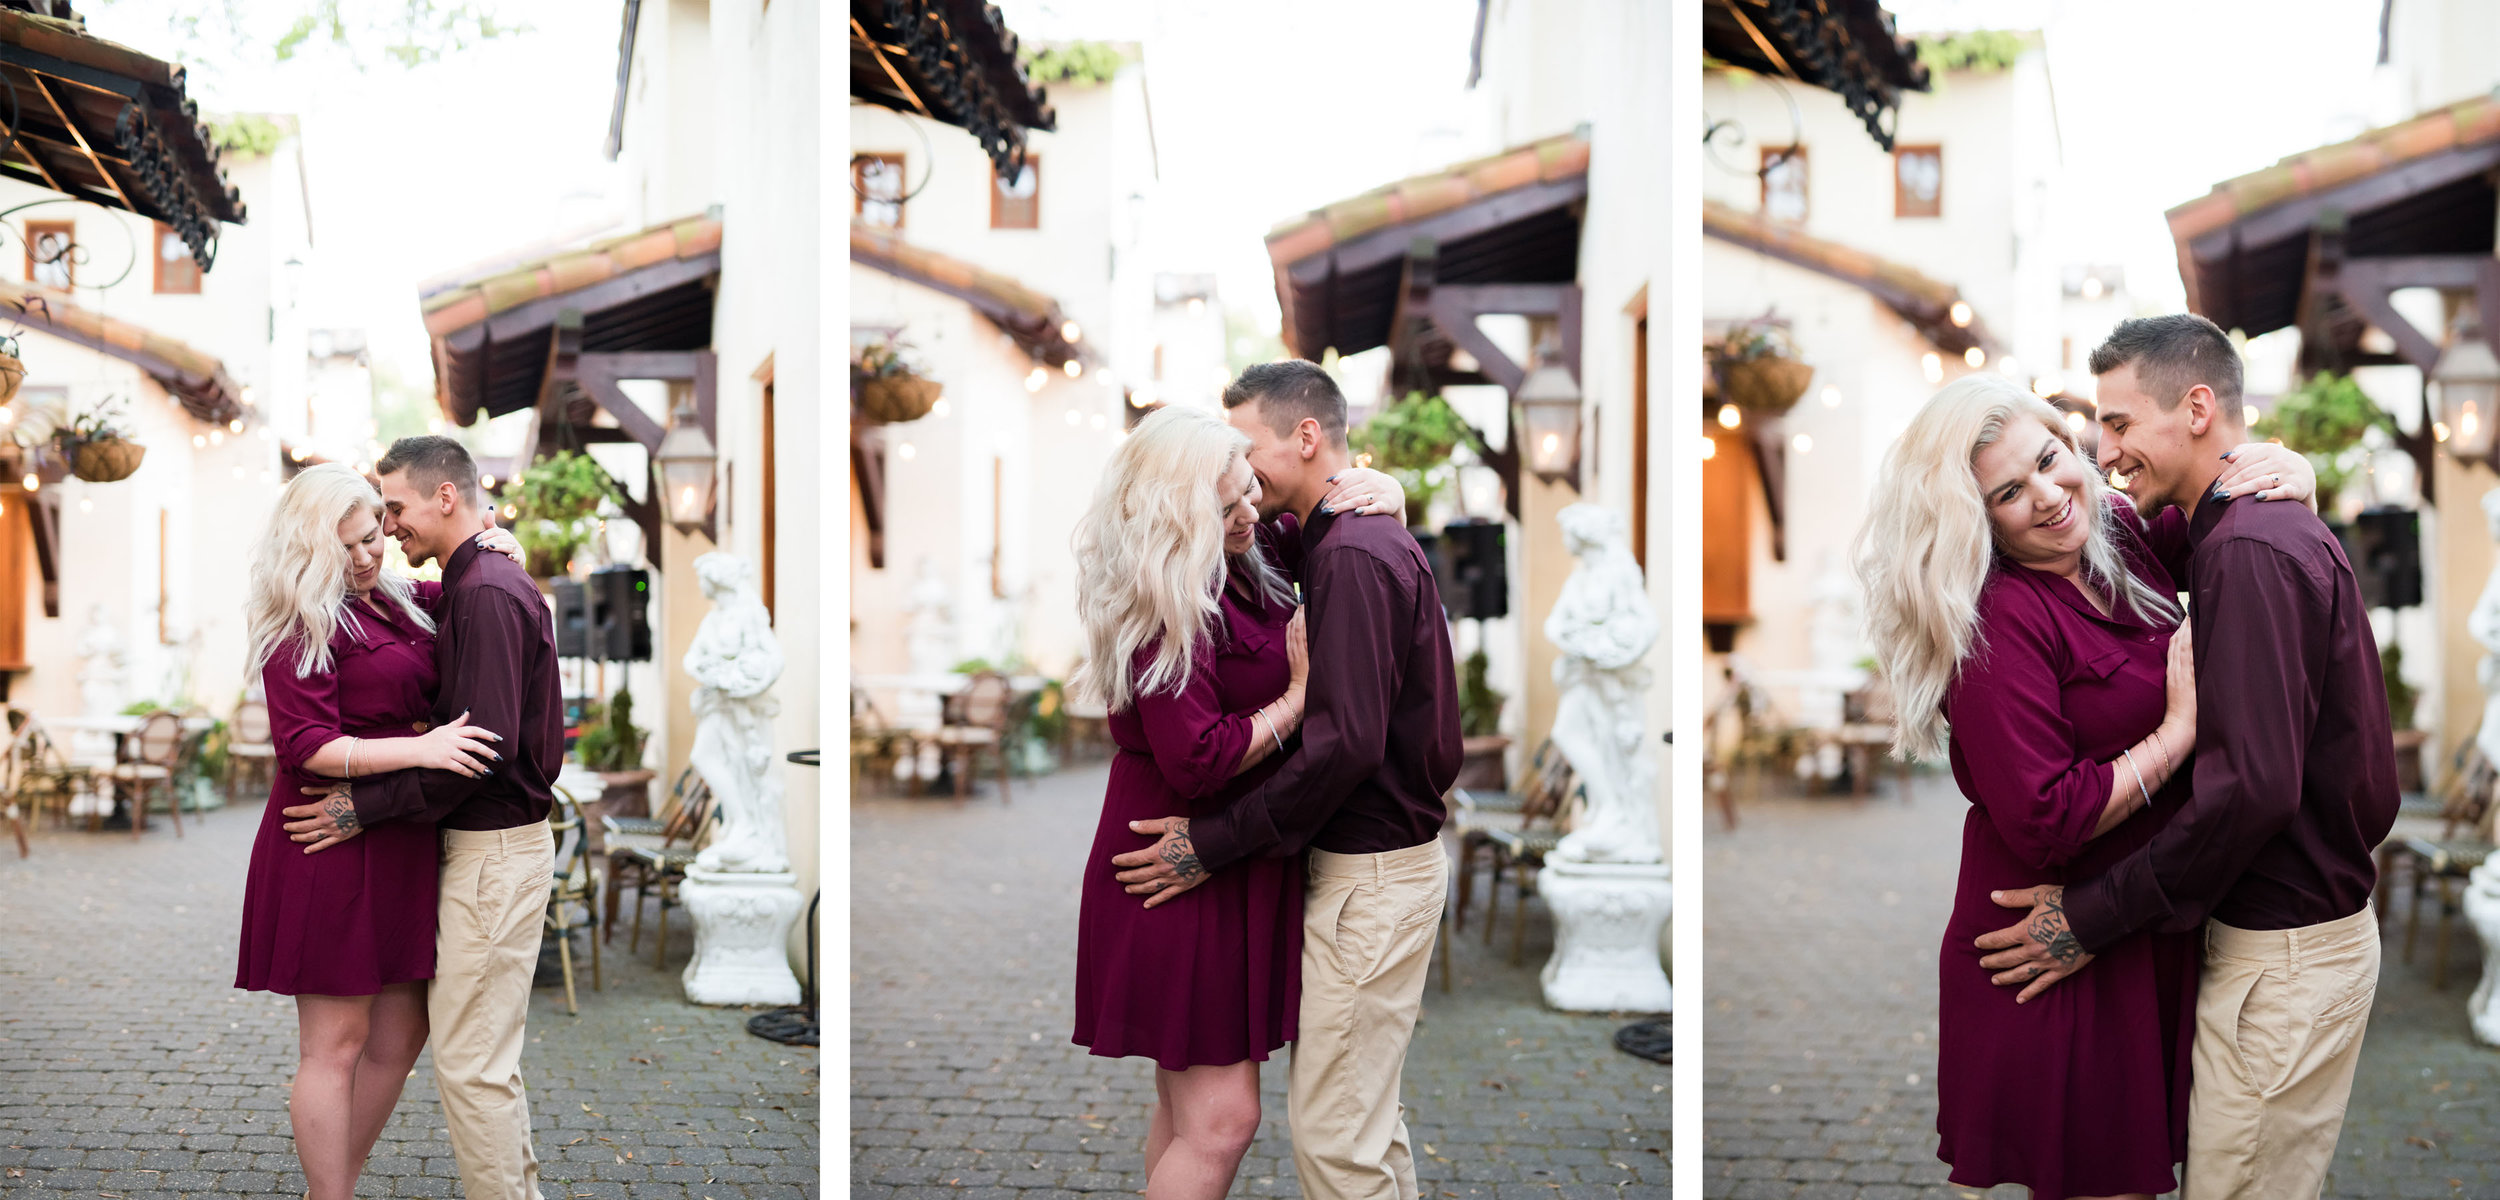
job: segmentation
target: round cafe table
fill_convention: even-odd
[[[146,717],[120,714],[42,719],[46,729],[74,733],[104,733],[113,736],[114,747],[110,762],[82,761],[71,755],[69,761],[100,770],[96,777],[100,787],[110,787],[115,809],[100,822],[107,829],[128,829],[130,817],[126,798],[109,773],[112,766],[128,761],[128,740],[143,727]],[[185,740],[200,738],[215,726],[214,720],[206,717],[185,717],[180,724]]]

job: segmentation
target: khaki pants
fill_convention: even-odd
[[[431,1042],[438,1089],[467,1200],[541,1200],[520,1060],[553,863],[550,828],[542,822],[518,828],[488,831],[443,830],[436,975],[429,990]]]
[[[2299,929],[2252,932],[2208,921],[2193,1053],[2188,1166],[2182,1193],[2186,1200],[2293,1200],[2318,1197],[2340,1132],[2378,977],[2380,950],[2375,914],[2367,907],[2352,916]]]
[[[1416,1200],[1419,1194],[1399,1095],[1404,1058],[1415,1026],[1447,887],[1448,859],[1439,841],[1375,855],[1310,851],[1298,1039],[1290,1055],[1289,1126],[1297,1171],[1305,1200]]]

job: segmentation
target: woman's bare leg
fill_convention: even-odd
[[[388,1126],[404,1084],[429,1036],[425,981],[389,985],[373,999],[367,1036],[355,1071],[350,1109],[350,1147],[359,1176],[381,1132]]]
[[[308,1186],[308,1200],[352,1200],[362,1157],[352,1144],[351,1102],[358,1063],[363,1052],[375,996],[297,996],[299,1015],[299,1067],[291,1089],[289,1109],[295,1143]]]
[[[1150,1179],[1173,1139],[1172,1104],[1167,1078],[1171,1073],[1158,1068],[1155,1072],[1157,1099],[1151,1118],[1145,1147],[1144,1168]]]
[[[1159,1092],[1169,1099],[1158,1110],[1169,1109],[1169,1139],[1148,1175],[1147,1200],[1222,1200],[1230,1187],[1241,1160],[1257,1134],[1260,1113],[1258,1063],[1247,1061],[1223,1066],[1200,1066],[1177,1072],[1157,1070]]]

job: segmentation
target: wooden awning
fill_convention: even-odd
[[[997,6],[974,0],[850,0],[850,94],[854,100],[922,116],[964,129],[978,141],[1002,178],[1021,172],[1028,130],[1054,131],[1056,114],[1047,102],[1046,89],[1030,82],[1017,61],[1019,40],[1006,26]]]
[[[1712,59],[1759,73],[1793,79],[1834,93],[1861,119],[1871,137],[1887,151],[1893,149],[1893,128],[1886,128],[1886,113],[1897,114],[1900,92],[1930,90],[1930,71],[1918,61],[1915,45],[1895,32],[1893,17],[1876,0],[1707,0],[1702,9],[1703,50]]]
[[[1992,360],[2001,355],[2001,346],[1974,312],[1965,325],[1953,321],[1953,305],[1963,300],[1957,287],[1916,270],[1830,240],[1813,237],[1792,226],[1713,201],[1704,201],[1704,234],[1861,288],[1913,324],[1938,349],[1958,356],[1977,346]]]
[[[204,422],[224,425],[244,415],[239,389],[219,358],[130,322],[80,307],[66,294],[27,284],[11,284],[0,290],[0,322],[71,342],[133,364],[167,390],[192,417]]]
[[[213,267],[220,223],[242,224],[247,213],[238,190],[226,181],[213,136],[185,91],[184,69],[85,32],[83,19],[29,13],[22,4],[0,7],[0,116],[9,131],[0,142],[0,174],[91,203],[161,221],[179,234],[203,270]],[[40,6],[66,13],[66,3]]]
[[[1068,318],[1054,299],[1005,275],[908,243],[895,233],[855,223],[851,227],[851,261],[963,300],[1013,339],[1026,354],[1051,367],[1062,367],[1071,360],[1092,360],[1081,338],[1073,343],[1065,335]]]
[[[426,292],[421,300],[426,328],[432,341],[438,402],[447,420],[462,427],[473,423],[482,410],[490,418],[536,407],[548,383],[558,327],[569,316],[582,353],[684,352],[711,346],[714,296],[720,265],[721,218],[707,215],[683,219]]]
[[[1430,246],[1435,285],[1566,284],[1577,278],[1582,215],[1586,200],[1590,139],[1583,129],[1375,189],[1286,222],[1266,236],[1283,314],[1283,339],[1293,354],[1316,361],[1330,348],[1344,356],[1393,342],[1408,261],[1422,242]]]
[[[2491,259],[2493,252],[2500,163],[2500,98],[2482,95],[2337,144],[2290,156],[2269,168],[2220,183],[2209,194],[2167,212],[2190,308],[2227,329],[2238,328],[2251,337],[2304,322],[2304,297],[2319,291],[2310,285],[2314,244],[2321,234],[2335,242],[2323,251],[2344,263],[2434,257]],[[2366,316],[2311,312],[2335,327],[2322,331],[2340,340],[2356,338]],[[2390,328],[2401,344],[2406,331]]]

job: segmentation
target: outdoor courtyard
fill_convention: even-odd
[[[161,816],[144,836],[37,829],[28,859],[0,852],[0,907],[11,927],[0,948],[0,1188],[130,1200],[303,1196],[285,1108],[296,1051],[293,1001],[232,989],[245,865],[262,806],[251,802],[187,818],[180,840]],[[605,990],[591,990],[585,941],[576,940],[580,1016],[567,1015],[560,985],[534,991],[524,1060],[545,1194],[551,1200],[796,1200],[817,1195],[821,1076],[817,1049],[767,1042],[744,1031],[747,1012],[685,1004],[676,977],[691,950],[690,921],[673,921],[667,971],[654,969],[649,919],[639,957],[629,956],[621,934],[604,953]],[[456,1197],[460,1187],[427,1059],[421,1059],[358,1189],[361,1196]]]
[[[1143,1190],[1142,1143],[1154,1092],[1150,1063],[1096,1058],[1069,1042],[1079,877],[1098,819],[1107,768],[1095,764],[1016,784],[1003,806],[992,780],[970,804],[859,793],[853,802],[852,1194],[860,1200],[926,1200]],[[1451,991],[1435,966],[1404,1076],[1404,1101],[1425,1197],[1458,1200],[1650,1200],[1668,1195],[1669,1068],[1615,1050],[1610,1039],[1627,1018],[1552,1012],[1540,1002],[1536,974],[1551,946],[1552,928],[1540,903],[1531,900],[1522,966],[1510,965],[1511,915],[1508,898],[1490,949],[1476,919],[1453,944]],[[1235,1185],[1237,1195],[1298,1196],[1284,1118],[1284,1056],[1264,1066],[1264,1122]]]
[[[1869,800],[1779,798],[1744,804],[1733,832],[1711,814],[1705,849],[1708,877],[1706,1022],[1704,1196],[1744,1200],[1890,1200],[1979,1196],[1949,1183],[1935,1152],[1936,957],[1950,902],[1966,803],[1943,774],[1919,774],[1908,805],[1887,778]],[[2327,1197],[2500,1197],[2500,1134],[2491,1105],[2500,1094],[2500,1053],[2471,1040],[2463,1004],[2480,967],[2474,936],[2459,921],[2447,990],[2431,989],[2432,914],[2426,912],[2414,961],[2401,963],[2402,909],[2385,924],[2385,964]],[[2024,1195],[2009,1185],[1986,1193],[1997,1200]]]

